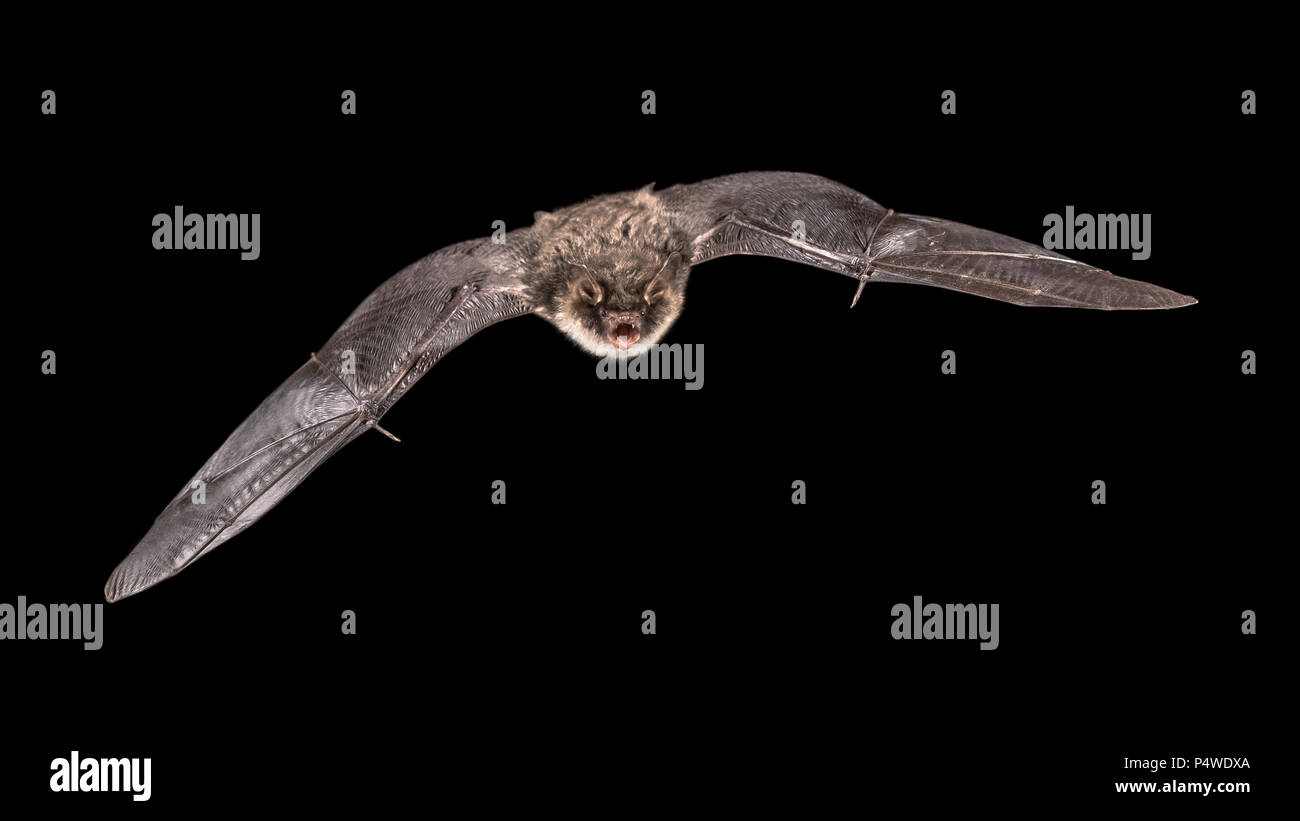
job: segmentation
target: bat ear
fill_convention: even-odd
[[[551,217],[551,213],[541,210],[539,210],[534,212],[533,218],[535,223],[541,223]]]
[[[652,273],[648,271],[641,272],[636,278],[651,283],[657,280],[664,280],[671,279],[675,270],[681,266],[683,257],[679,251],[674,251],[665,261],[660,268]]]
[[[648,280],[643,291],[643,297],[648,303],[653,301],[667,291],[677,269],[681,262],[682,256],[679,252],[673,252],[655,275]]]
[[[633,199],[635,203],[643,207],[650,208],[654,208],[659,201],[653,191],[655,183],[652,182],[642,187],[635,192]]]
[[[669,257],[655,278],[665,283],[673,280],[683,264],[683,255],[678,251],[674,251]]]
[[[599,304],[603,298],[603,289],[589,273],[578,279],[575,285],[577,294],[584,300],[593,306]]]

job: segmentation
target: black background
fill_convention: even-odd
[[[400,68],[356,58],[255,68],[234,59],[155,70],[37,60],[13,77],[12,249],[23,255],[9,280],[11,534],[0,562],[0,601],[101,602],[103,582],[187,476],[387,276],[434,249],[599,193],[767,168],[825,174],[899,211],[941,216],[1040,243],[1046,213],[1152,213],[1152,258],[1135,262],[1127,251],[1073,251],[1074,258],[1198,297],[1199,305],[1167,313],[1030,310],[927,287],[872,285],[852,312],[853,280],[777,260],[733,256],[695,269],[684,314],[664,342],[705,345],[704,390],[669,382],[596,380],[593,360],[538,318],[495,325],[446,358],[383,421],[403,442],[371,436],[347,448],[248,532],[177,578],[106,609],[104,649],[86,653],[77,642],[5,642],[5,797],[56,809],[156,811],[249,805],[563,807],[621,814],[642,807],[824,810],[906,803],[1022,809],[1050,802],[1114,812],[1241,812],[1278,786],[1281,616],[1287,585],[1278,565],[1281,344],[1267,248],[1286,241],[1285,225],[1260,226],[1283,153],[1268,74],[1252,59],[1131,65],[1099,53],[1066,72],[1046,49],[1027,64],[944,61],[841,63],[815,53],[788,60],[757,40],[724,58],[685,62],[663,49],[582,72],[574,55],[527,54],[510,63],[422,54]],[[917,594],[929,602],[1000,602],[1002,646],[890,640],[890,607]],[[152,250],[150,218],[179,204],[188,212],[260,212],[262,256]],[[1251,781],[1252,796],[1116,796],[1123,757],[1249,756],[1252,770],[1176,773],[1180,780]],[[49,792],[49,760],[75,749],[83,755],[152,757],[153,799]],[[41,89],[58,91],[58,115],[38,115]],[[1241,89],[1258,91],[1261,114],[1240,114]],[[357,90],[358,116],[339,114],[341,89]],[[1260,635],[1241,635],[1240,612],[1259,613]],[[489,504],[492,480],[508,482],[508,505]],[[1242,350],[1257,351],[1261,374],[1241,374]],[[40,352],[57,351],[58,375],[40,374]],[[790,504],[792,480],[808,482],[808,505]],[[939,114],[941,91],[957,91],[957,115]],[[342,610],[358,613],[358,635],[340,634]],[[957,351],[958,374],[940,374],[942,350]],[[657,611],[658,635],[639,632],[645,608]],[[656,91],[658,113],[641,115],[641,90]],[[1090,504],[1094,479],[1107,481],[1107,505]]]

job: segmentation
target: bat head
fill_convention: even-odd
[[[598,356],[636,356],[646,351],[666,333],[681,312],[689,268],[689,240],[664,213],[651,185],[635,191],[603,196],[550,214],[539,211],[533,228],[543,239],[529,284],[541,314],[581,347]]]
[[[598,356],[635,356],[646,351],[666,333],[682,310],[686,268],[678,251],[666,256],[621,254],[620,265],[594,266],[590,263],[574,264],[566,276],[566,285],[560,292],[554,315],[557,326],[581,347]]]

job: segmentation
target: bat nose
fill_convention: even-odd
[[[643,317],[643,313],[636,310],[604,310],[601,315],[609,321],[615,323],[626,322],[635,324]]]

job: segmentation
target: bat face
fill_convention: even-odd
[[[539,313],[581,347],[598,356],[635,356],[648,350],[668,330],[681,312],[689,269],[688,240],[671,221],[664,218],[657,198],[647,189],[602,197],[549,214],[538,215],[537,227],[548,238],[531,265],[534,272],[527,282]]]
[[[624,254],[617,259],[595,260],[572,267],[560,275],[564,284],[558,288],[550,309],[543,314],[578,345],[598,356],[635,356],[646,351],[663,336],[679,315],[683,306],[687,269],[680,254],[675,253],[664,259],[651,254]]]

